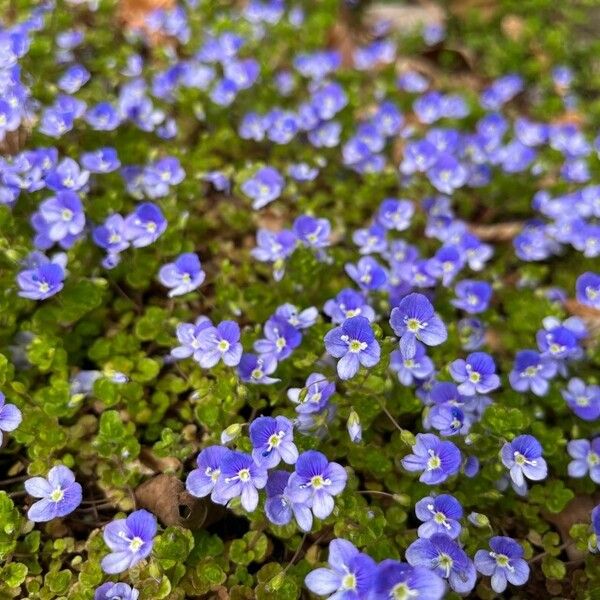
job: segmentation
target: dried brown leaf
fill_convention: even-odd
[[[578,523],[585,523],[589,522],[591,512],[600,499],[600,493],[593,496],[577,496],[567,504],[567,506],[559,513],[544,512],[544,518],[555,526],[559,533],[563,542],[567,544],[565,550],[570,560],[577,560],[586,556],[574,544],[569,543],[571,540],[569,532],[572,526]]]
[[[503,223],[484,225],[469,224],[469,228],[472,233],[478,237],[483,241],[499,242],[512,240],[517,235],[520,233],[524,226],[523,222],[507,222]]]
[[[206,524],[209,511],[210,501],[196,498],[187,492],[183,483],[177,476],[165,474],[159,474],[141,484],[135,491],[135,497],[137,505],[148,510],[154,514],[165,527],[175,525],[184,526],[190,529],[197,529]]]

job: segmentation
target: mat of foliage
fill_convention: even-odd
[[[40,3],[17,0],[3,6],[0,42],[0,597],[42,599],[329,598],[340,599],[539,598],[600,598],[600,497],[600,386],[600,232],[598,44],[593,31],[600,18],[595,2],[449,2],[444,5],[321,1],[176,2],[54,1]]]

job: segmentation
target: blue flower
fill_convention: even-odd
[[[60,464],[50,469],[46,477],[33,477],[25,481],[25,489],[29,495],[40,499],[29,508],[27,515],[30,520],[36,522],[46,522],[58,517],[62,517],[71,513],[80,505],[82,498],[82,486],[75,481],[75,476],[69,468]]]
[[[135,588],[130,587],[127,583],[118,582],[120,583],[108,582],[103,584],[95,590],[94,600],[138,600],[139,595],[139,591]]]
[[[443,533],[454,539],[458,537],[461,530],[461,526],[459,522],[463,515],[463,510],[461,504],[452,496],[445,493],[435,497],[427,496],[416,503],[415,508],[415,512],[418,519],[423,522],[418,529],[418,535],[422,538],[428,538],[437,533]]]
[[[589,542],[590,551],[600,551],[600,504],[592,510],[591,517],[592,529],[593,529],[595,541],[594,542],[594,546]]]
[[[514,540],[508,537],[496,536],[491,538],[489,544],[492,551],[478,550],[475,555],[474,562],[477,570],[484,575],[491,576],[491,587],[496,593],[501,594],[505,591],[508,582],[514,585],[522,585],[526,583],[529,577],[530,569],[523,557],[524,553],[522,546]]]
[[[338,83],[331,82],[323,85],[316,89],[312,94],[311,103],[315,110],[319,118],[325,121],[331,119],[346,106],[348,99],[346,94],[343,89]]]
[[[238,366],[238,374],[241,380],[245,382],[257,384],[272,384],[281,380],[269,377],[277,367],[277,361],[265,356],[259,356],[249,353],[243,353]]]
[[[311,592],[335,600],[359,600],[366,598],[373,585],[377,571],[377,567],[375,561],[365,554],[360,552],[353,544],[346,540],[338,538],[331,541],[329,547],[329,556],[328,560],[329,568],[319,568],[312,571],[305,577],[305,584]]]
[[[452,194],[454,190],[463,186],[466,182],[468,177],[468,173],[467,169],[449,154],[442,154],[436,161],[427,171],[428,178],[434,187],[439,191],[446,194]]]
[[[20,272],[17,276],[17,282],[20,289],[19,296],[34,300],[44,300],[58,293],[63,287],[65,273],[61,265],[51,262],[47,262],[33,268],[28,268]]]
[[[457,323],[457,327],[463,349],[469,351],[476,350],[484,344],[485,340],[485,332],[486,330],[484,325],[478,318],[464,318]]]
[[[287,393],[289,400],[296,404],[296,412],[300,414],[305,414],[321,412],[328,404],[330,398],[335,392],[335,383],[327,380],[325,376],[319,373],[312,373],[307,379],[304,388],[290,388]]]
[[[292,500],[289,496],[289,489],[287,485],[291,474],[288,472],[280,470],[276,470],[269,473],[268,481],[265,488],[267,497],[265,504],[265,513],[268,519],[274,524],[282,526],[287,524],[294,518],[302,531],[308,532],[312,529],[313,517],[310,507],[310,491],[306,489],[306,496],[303,501],[297,500]]]
[[[195,253],[183,253],[172,263],[168,263],[160,268],[158,277],[161,283],[170,289],[168,296],[171,297],[183,295],[196,289],[201,285],[205,278],[205,272],[202,270],[200,261],[198,257]]]
[[[371,367],[377,364],[380,358],[380,347],[376,339],[367,318],[358,316],[346,320],[341,326],[335,328],[327,333],[324,339],[326,350],[332,356],[339,359],[337,366],[337,371],[340,378],[345,380],[354,377],[361,366]]]
[[[589,475],[594,483],[600,484],[600,437],[596,437],[591,442],[585,439],[571,440],[567,445],[567,449],[569,456],[574,459],[568,464],[568,473],[570,477],[579,478],[584,477],[589,471]]]
[[[404,358],[400,350],[393,351],[390,356],[390,367],[397,375],[398,379],[403,386],[410,386],[417,380],[422,380],[432,375],[435,369],[433,362],[426,354],[425,347],[417,341],[415,355],[411,358]]]
[[[201,328],[197,336],[198,348],[193,355],[202,368],[211,368],[221,360],[228,366],[237,366],[240,361],[243,349],[240,340],[240,329],[238,324],[233,321],[228,320],[220,322],[216,327],[210,326]]]
[[[107,257],[104,262],[107,267],[114,266],[119,259],[118,255],[123,251],[129,247],[129,242],[126,238],[125,221],[120,214],[116,213],[109,216],[103,224],[94,228],[92,234],[92,238],[95,244],[107,251]]]
[[[329,221],[323,218],[318,219],[307,215],[304,215],[297,218],[294,222],[293,227],[293,231],[297,239],[305,246],[311,248],[324,248],[330,245],[330,239],[331,227]]]
[[[360,249],[360,254],[384,253],[387,247],[387,231],[382,225],[375,223],[367,228],[359,229],[354,232],[352,237],[354,242]]]
[[[362,290],[367,291],[376,290],[382,288],[387,281],[387,274],[384,268],[372,257],[367,256],[360,259],[356,265],[348,263],[345,266],[346,273],[357,283]]]
[[[449,405],[436,405],[431,410],[427,418],[430,425],[439,431],[442,436],[450,436],[460,434],[467,434],[471,425],[471,419],[462,409],[457,406]]]
[[[461,250],[456,245],[447,245],[441,247],[432,258],[427,261],[426,268],[429,274],[434,277],[441,279],[443,285],[448,287],[454,278],[462,269],[465,263]]]
[[[279,197],[285,185],[285,181],[278,171],[271,167],[263,167],[256,172],[252,177],[244,181],[241,186],[241,190],[249,197],[253,200],[252,207],[255,211],[262,208]]]
[[[295,471],[290,477],[288,484],[290,498],[294,501],[309,502],[313,512],[317,518],[324,519],[330,515],[334,507],[334,501],[333,497],[338,495],[346,488],[347,474],[344,468],[337,463],[328,461],[324,454],[313,449],[300,454],[295,466]],[[307,489],[310,493],[307,501]]]
[[[578,338],[571,330],[564,326],[559,325],[548,329],[539,330],[536,336],[539,349],[543,358],[551,359],[557,361],[569,358],[578,358],[581,354],[581,350],[578,344]]]
[[[286,464],[294,464],[298,457],[298,451],[293,439],[293,426],[290,420],[283,416],[271,417],[266,416],[257,418],[249,425],[249,434],[253,447],[252,456],[257,464],[270,469],[276,467],[282,459]]]
[[[119,168],[121,164],[115,149],[111,147],[104,147],[92,152],[83,153],[81,156],[81,163],[87,170],[93,173],[107,173],[112,172]]]
[[[600,274],[590,272],[586,272],[579,276],[576,283],[576,296],[578,301],[593,308],[600,310]]]
[[[412,449],[413,453],[406,456],[402,459],[402,466],[409,471],[421,471],[420,481],[429,485],[434,485],[445,481],[459,471],[461,460],[461,452],[451,441],[441,441],[436,435],[419,433],[416,437],[416,442]]]
[[[296,248],[298,241],[294,233],[289,230],[283,230],[279,232],[274,232],[264,229],[259,229],[257,233],[257,247],[250,251],[253,257],[262,262],[273,262],[273,276],[276,281],[280,281],[284,275],[285,269],[285,260],[293,253]]]
[[[416,355],[417,341],[418,340],[429,346],[436,346],[444,342],[447,338],[447,332],[444,324],[434,311],[432,304],[423,294],[412,293],[402,299],[397,307],[392,310],[390,318],[390,323],[396,335],[400,336],[400,350],[404,358],[412,358]]]
[[[476,394],[486,394],[498,388],[500,384],[500,380],[498,376],[495,372],[496,368],[493,358],[488,354],[483,352],[476,352],[469,355],[466,360],[458,359],[452,362],[450,366],[450,373],[455,381],[459,384],[458,389],[459,393],[468,396],[473,396]]]
[[[357,316],[363,316],[371,323],[375,318],[375,312],[368,304],[363,294],[361,294],[349,288],[345,288],[333,299],[327,300],[323,308],[325,314],[329,316],[334,324],[341,324],[347,319]]]
[[[272,316],[265,324],[263,328],[264,338],[257,340],[254,344],[254,350],[259,353],[260,357],[266,362],[274,361],[279,362],[289,357],[294,349],[298,347],[302,340],[302,335],[298,329],[289,324],[289,322],[280,316]]]
[[[442,578],[447,579],[451,589],[460,594],[467,594],[474,588],[476,581],[476,571],[472,561],[457,543],[447,535],[437,533],[426,539],[418,539],[409,546],[406,551],[406,558],[410,565],[426,567]]]
[[[242,507],[249,512],[255,511],[258,503],[258,490],[264,488],[267,482],[267,469],[255,463],[251,456],[242,452],[227,450],[226,454],[222,457],[220,463],[221,472],[211,496],[216,503],[225,504],[234,498],[240,498]]]
[[[586,385],[580,378],[572,378],[568,383],[567,389],[561,392],[570,409],[580,418],[587,421],[594,421],[600,417],[600,386],[596,385]]]
[[[167,222],[159,207],[152,203],[141,203],[133,213],[126,217],[124,230],[126,238],[134,247],[138,248],[148,246],[158,239],[166,229]]]
[[[474,314],[482,312],[487,309],[492,296],[492,288],[490,284],[484,281],[468,280],[462,280],[455,287],[456,299],[452,300],[453,305],[464,310],[470,314]]]
[[[427,79],[420,72],[409,70],[400,75],[396,81],[398,88],[404,91],[412,93],[423,93],[429,85]]]
[[[381,204],[377,213],[377,220],[384,228],[398,231],[402,231],[409,228],[414,214],[414,206],[412,202],[408,200],[391,198],[387,198]]]
[[[88,109],[84,117],[87,123],[96,131],[111,131],[117,128],[121,121],[120,117],[115,107],[108,102],[103,101]]]
[[[174,358],[179,359],[187,358],[191,356],[199,363],[204,353],[201,349],[200,334],[204,329],[212,327],[210,320],[206,317],[200,317],[195,324],[187,323],[182,323],[177,326],[176,333],[178,341],[181,345],[171,350],[171,354]]]
[[[501,451],[502,464],[510,470],[510,477],[519,489],[525,487],[525,478],[535,481],[544,480],[547,475],[547,465],[545,459],[542,457],[543,449],[537,439],[530,435],[520,435],[511,442],[505,443]]]
[[[57,242],[65,249],[70,248],[85,228],[85,215],[81,201],[78,195],[71,191],[60,191],[53,197],[49,198],[41,203],[38,210],[32,217],[32,224],[37,234],[34,241],[37,248],[47,249]]]
[[[141,184],[147,196],[151,198],[157,198],[166,196],[170,190],[170,186],[179,184],[185,177],[185,173],[180,164],[179,160],[173,157],[167,156],[146,167],[143,171]]]
[[[509,380],[512,387],[516,390],[522,392],[526,391],[530,389],[533,393],[539,396],[543,396],[547,393],[549,386],[548,380],[552,379],[555,375],[557,371],[556,363],[544,358],[537,352],[533,350],[524,350],[517,352],[513,368],[509,375]]]
[[[297,181],[303,182],[308,181],[313,181],[317,177],[319,173],[319,169],[315,167],[311,167],[308,163],[301,162],[303,163],[294,163],[289,166],[287,172],[290,177]]]
[[[307,329],[314,325],[318,316],[318,310],[314,306],[300,311],[297,307],[290,303],[285,303],[277,308],[275,312],[275,316],[283,318],[292,326],[299,330]]]
[[[111,552],[102,559],[101,566],[104,572],[110,574],[120,573],[134,566],[151,554],[157,529],[157,522],[155,517],[148,511],[141,509],[133,512],[125,519],[117,519],[105,526],[103,534],[104,540]]]
[[[204,497],[212,493],[221,473],[220,469],[222,460],[229,450],[223,446],[213,445],[205,448],[199,453],[196,462],[198,467],[191,471],[187,477],[186,482],[186,488],[189,493],[198,498]]]
[[[3,432],[10,432],[15,430],[19,426],[22,421],[22,413],[15,405],[6,403],[4,394],[0,391],[0,444],[2,444],[3,436]]]
[[[89,177],[89,172],[80,168],[76,161],[70,158],[64,158],[59,164],[48,171],[45,178],[46,186],[51,189],[57,192],[68,191],[79,191],[87,184]]]
[[[391,600],[395,598],[407,600],[414,598],[418,598],[422,600],[440,600],[445,596],[446,588],[444,580],[427,568],[419,566],[414,566],[394,560],[386,559],[379,564],[369,600]]]

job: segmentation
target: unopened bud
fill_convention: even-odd
[[[354,443],[359,443],[362,439],[362,428],[359,416],[353,408],[349,415],[347,422],[347,430],[351,440]]]
[[[242,430],[242,424],[236,423],[227,427],[221,434],[221,444],[227,444],[237,438],[240,434]]]

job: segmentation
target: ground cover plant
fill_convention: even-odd
[[[600,598],[600,384],[600,229],[599,44],[592,33],[599,9],[594,2],[448,2],[444,6],[333,1],[155,2],[77,0],[36,3],[16,0],[3,7],[0,48],[0,598],[149,600],[163,598],[393,600],[457,598]]]

